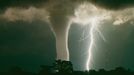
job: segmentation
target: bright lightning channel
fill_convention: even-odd
[[[95,41],[94,36],[94,32],[97,26],[96,20],[97,22],[96,18],[93,18],[91,22],[91,27],[90,25],[91,28],[89,32],[90,32],[90,44],[88,52],[88,58],[86,64],[86,70],[90,70],[90,66],[91,60],[90,62],[91,58],[91,50],[93,49],[94,43],[94,39]]]
[[[109,15],[108,17],[109,13],[107,11],[101,10],[97,8],[95,8],[97,7],[89,3],[86,2],[84,3],[79,6],[77,6],[79,7],[75,9],[75,14],[74,12],[75,16],[76,17],[72,17],[72,22],[81,24],[82,25],[91,25],[89,26],[90,28],[89,35],[90,39],[90,43],[88,51],[88,54],[86,62],[85,67],[86,70],[90,70],[91,66],[91,60],[92,54],[91,50],[92,52],[94,45],[95,47],[95,37],[94,32],[98,32],[98,33],[103,40],[104,41],[106,42],[106,39],[105,38],[99,29],[99,26],[100,22],[104,21],[102,20],[110,19]],[[86,38],[88,38],[86,37],[83,39],[81,40],[84,40]]]

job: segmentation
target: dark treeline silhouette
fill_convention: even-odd
[[[43,65],[41,66],[41,70],[37,73],[26,72],[24,71],[19,67],[13,67],[9,70],[6,72],[0,72],[0,75],[134,75],[134,72],[128,69],[126,69],[122,67],[118,67],[113,70],[107,71],[105,69],[101,69],[97,71],[96,70],[82,71],[75,71],[73,70],[73,66],[71,62],[69,61],[64,61],[58,60],[51,66]]]

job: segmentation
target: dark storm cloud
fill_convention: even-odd
[[[88,2],[100,7],[107,9],[116,10],[129,7],[134,5],[134,1],[132,0],[0,0],[0,13],[3,13],[7,11],[8,9],[13,8],[19,9],[21,8],[23,10],[28,10],[31,7],[35,8],[35,10],[44,10],[50,13],[50,20],[52,20],[51,16],[52,17],[58,17],[54,15],[56,15],[60,16],[62,19],[64,16],[73,15],[75,7],[76,7],[84,2]],[[31,13],[34,12],[36,13],[36,12],[36,11],[31,10]],[[43,12],[41,11],[40,11],[38,12],[37,13],[40,13],[39,12],[41,13]],[[18,11],[12,10],[16,12]]]
[[[116,9],[123,8],[129,6],[133,6],[134,5],[134,1],[132,0],[0,0],[0,9],[2,9],[10,7],[19,7],[17,6],[23,7],[34,6],[38,6],[36,7],[43,5],[44,3],[53,2],[62,2],[69,1],[73,3],[77,2],[81,2],[88,1],[93,3],[94,4],[105,7],[105,8]],[[67,4],[65,3],[64,3],[62,4]]]
[[[132,6],[134,6],[134,0],[88,0],[90,1],[94,4],[95,4],[108,9],[115,9],[115,10],[124,8]]]
[[[39,6],[44,3],[48,2],[48,0],[0,0],[0,9],[2,9],[10,7],[18,7],[18,6],[22,7],[35,6]]]

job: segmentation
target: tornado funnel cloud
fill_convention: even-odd
[[[50,4],[48,8],[47,9],[49,12],[49,16],[50,26],[55,36],[56,42],[56,55],[57,53],[56,60],[70,61],[69,60],[69,56],[68,41],[68,34],[71,22],[71,19],[70,19],[72,16],[74,12],[74,7],[75,5],[72,1],[68,0],[55,0],[57,1],[53,0],[50,0],[49,3]]]
[[[57,58],[55,59],[60,60],[58,59],[63,60],[69,61],[69,56],[68,43],[68,31],[63,31],[65,30],[61,31],[61,33],[55,32],[56,34],[56,46]]]
[[[69,61],[69,57],[68,42],[68,32],[70,27],[69,20],[67,17],[61,15],[57,15],[56,13],[56,15],[54,14],[55,15],[51,14],[52,15],[54,16],[52,17],[50,17],[52,32],[53,30],[56,40],[56,53],[57,55],[56,60],[62,60]]]

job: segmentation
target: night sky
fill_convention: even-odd
[[[45,21],[40,20],[40,17],[33,16],[37,19],[35,19],[31,21],[31,16],[29,20],[28,18],[27,21],[23,20],[23,18],[20,19],[18,18],[14,20],[14,17],[10,19],[8,19],[9,17],[4,18],[0,18],[0,71],[7,71],[10,67],[14,66],[18,66],[28,71],[36,72],[40,69],[40,65],[51,65],[55,61],[56,55],[55,37],[49,26],[50,24]],[[113,20],[107,21],[102,24],[100,30],[104,36],[106,40],[107,41],[103,41],[101,37],[100,37],[98,33],[94,33],[95,37],[95,45],[92,51],[91,68],[97,70],[103,68],[109,70],[109,69],[113,69],[120,66],[134,70],[134,20],[133,22],[134,18],[133,16],[132,19],[128,21],[126,21],[120,25],[113,25]],[[84,26],[80,24],[76,23],[73,23],[69,31],[69,38],[68,42],[70,54],[70,60],[73,64],[75,70],[85,70],[85,66],[87,58],[89,45],[90,44],[90,40],[89,31],[88,26]],[[43,7],[46,7],[49,0],[22,0],[24,1],[18,0],[0,0],[0,14],[4,14],[8,8],[12,7],[16,7],[27,8],[30,6],[33,6],[39,9]],[[89,0],[89,3],[90,2],[105,9],[112,10],[116,11],[128,8],[133,8],[134,2],[134,1],[130,0]],[[78,3],[82,1],[80,0],[74,0],[76,1],[69,0],[72,4],[76,2]],[[57,2],[56,1],[60,3],[61,0],[56,0],[53,2]],[[89,36],[83,40],[81,40],[82,38],[88,36]],[[40,13],[40,11],[38,12],[37,10],[36,14]],[[108,5],[108,1],[112,1],[109,3]],[[64,15],[69,14],[67,13],[65,14],[61,14]],[[24,19],[26,18],[28,17],[24,17]],[[54,13],[57,11],[53,12]]]

